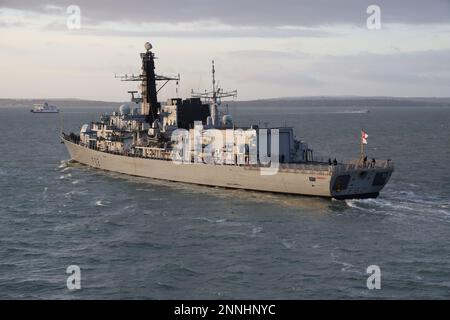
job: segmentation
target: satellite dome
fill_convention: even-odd
[[[119,107],[119,111],[120,115],[129,115],[131,111],[131,110],[129,106],[130,105],[124,104]]]
[[[89,124],[84,124],[81,128],[80,132],[82,133],[86,133],[90,131]]]
[[[228,125],[232,125],[233,122],[232,117],[231,115],[224,115],[222,119],[223,124]]]

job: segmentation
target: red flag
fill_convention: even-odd
[[[363,144],[367,144],[367,142],[368,134],[363,130],[361,130],[361,140]]]

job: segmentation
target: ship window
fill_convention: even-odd
[[[333,191],[335,191],[339,192],[345,190],[348,186],[350,179],[350,175],[341,175],[336,178],[335,181],[333,185]]]
[[[387,172],[380,172],[376,174],[372,184],[374,186],[383,186],[386,182],[388,174]]]

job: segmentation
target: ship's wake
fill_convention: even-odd
[[[388,215],[406,215],[420,219],[436,219],[448,221],[450,220],[450,203],[436,196],[430,195],[423,195],[421,196],[410,190],[394,191],[385,197],[387,198],[382,197],[374,199],[361,199],[345,200],[345,202],[348,207],[353,209],[370,213],[382,213]]]

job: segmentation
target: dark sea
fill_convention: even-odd
[[[298,137],[308,142],[318,155],[341,159],[358,157],[360,128],[369,134],[367,152],[369,157],[393,159],[397,169],[378,199],[337,201],[326,199],[232,190],[158,181],[102,171],[69,162],[69,155],[59,140],[59,116],[55,114],[31,114],[28,108],[0,107],[0,299],[317,299],[371,299],[375,298],[426,299],[450,299],[450,108],[428,107],[373,107],[368,114],[357,108],[293,108],[247,107],[243,106],[231,109],[238,124],[265,123],[294,126]],[[78,131],[81,125],[97,119],[102,112],[111,112],[114,108],[63,108],[65,131]],[[81,268],[81,290],[68,290],[66,268],[75,264]],[[372,265],[380,266],[381,274],[381,289],[368,290],[367,285],[367,268]]]

